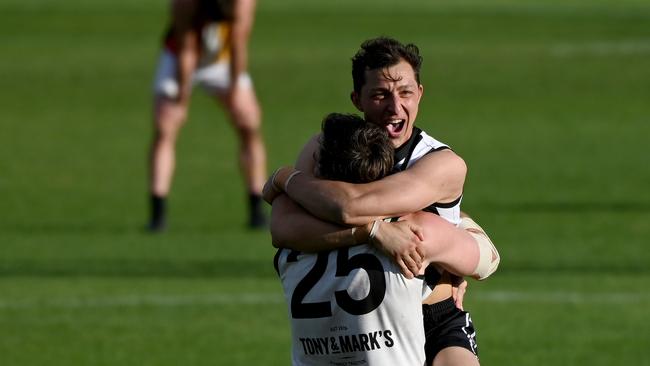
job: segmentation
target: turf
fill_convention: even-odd
[[[500,271],[484,283],[471,282],[466,301],[476,323],[482,364],[487,365],[650,365],[646,350],[650,334],[650,250],[650,205],[647,139],[650,134],[647,103],[650,96],[650,5],[640,0],[550,1],[389,1],[385,0],[327,1],[260,1],[251,48],[251,69],[264,112],[264,131],[271,168],[292,162],[305,140],[318,130],[322,116],[331,111],[354,112],[348,98],[350,87],[350,58],[363,39],[383,34],[419,44],[425,58],[422,79],[426,89],[417,124],[462,154],[469,166],[463,206],[488,230],[503,255]],[[281,289],[271,265],[270,234],[245,230],[245,195],[234,156],[237,141],[222,112],[205,96],[197,93],[178,147],[178,168],[170,206],[170,228],[163,236],[145,234],[147,148],[151,137],[150,86],[167,12],[166,2],[5,0],[0,5],[0,106],[0,365],[285,365],[289,363],[289,329]]]

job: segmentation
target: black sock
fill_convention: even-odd
[[[261,227],[266,225],[266,220],[264,215],[262,202],[263,202],[261,195],[253,193],[249,193],[249,216],[250,220],[249,221],[249,225],[253,227]]]
[[[150,198],[151,219],[150,224],[151,229],[158,229],[163,228],[165,224],[166,214],[166,197],[158,196],[152,194]]]
[[[262,210],[261,207],[262,199],[261,195],[253,193],[249,193],[249,206],[251,214],[251,215],[259,213],[261,214]]]

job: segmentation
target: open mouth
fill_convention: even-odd
[[[400,135],[405,125],[405,120],[401,119],[400,120],[396,120],[392,121],[385,125],[386,128],[388,132],[391,137],[395,137]]]

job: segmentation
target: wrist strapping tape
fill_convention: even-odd
[[[372,225],[368,239],[369,242],[372,242],[375,237],[377,232],[380,225],[380,221],[382,220],[375,220]]]
[[[286,180],[284,186],[284,191],[286,194],[288,187],[288,186],[292,178],[301,173],[301,171],[299,170],[294,170],[296,171],[292,172]]]

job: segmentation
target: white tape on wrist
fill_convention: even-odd
[[[376,235],[380,225],[380,221],[382,220],[375,220],[372,225],[368,239],[368,240],[371,244]]]
[[[294,170],[296,171],[292,172],[286,180],[284,186],[284,192],[286,193],[288,189],[288,186],[292,178],[293,178],[297,175],[301,173],[301,171],[299,170]]]
[[[280,187],[278,187],[276,180],[278,174],[281,169],[282,168],[277,168],[273,173],[270,178],[272,187],[277,191],[281,190],[280,189]]]

